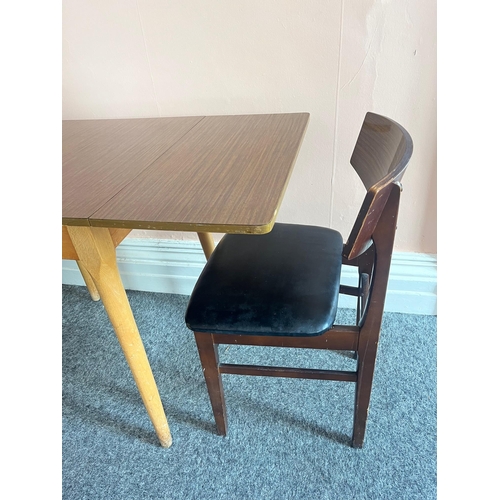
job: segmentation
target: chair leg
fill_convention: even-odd
[[[213,343],[212,334],[195,332],[194,334],[197,345],[201,363],[215,419],[218,434],[225,436],[227,432],[227,422],[226,409],[221,375],[219,369],[219,363],[217,345]]]
[[[352,440],[352,446],[355,448],[362,448],[366,429],[373,378],[375,363],[375,358],[373,355],[373,359],[358,359],[358,379],[356,383],[355,400],[354,420]]]

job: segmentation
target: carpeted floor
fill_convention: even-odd
[[[290,499],[319,500],[436,499],[436,317],[387,313],[384,320],[365,443],[360,451],[349,446],[352,421],[354,384],[337,382],[224,375],[229,431],[225,438],[216,435],[213,417],[192,333],[184,325],[183,317],[188,298],[184,296],[132,291],[127,291],[166,412],[173,438],[173,446],[168,450],[160,447],[117,340],[101,303],[92,301],[84,287],[63,285],[62,369],[63,377],[62,493],[65,500],[227,499],[231,500]],[[222,361],[244,361],[284,365],[298,361],[305,367],[349,369],[355,362],[345,353],[270,349],[231,346],[221,348]],[[340,310],[337,323],[350,320],[352,310]]]

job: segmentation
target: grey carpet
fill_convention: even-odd
[[[436,317],[390,313],[385,315],[364,447],[360,451],[350,448],[354,384],[338,382],[224,375],[229,431],[225,438],[216,435],[213,417],[192,333],[184,326],[183,317],[187,296],[127,291],[166,412],[173,438],[173,446],[168,450],[160,447],[125,360],[101,302],[92,302],[85,288],[65,285],[63,289],[62,368],[63,377],[62,494],[64,499],[138,499],[249,499],[311,500],[436,499]],[[221,348],[221,360],[287,365],[297,362],[306,367],[349,369],[355,362],[345,353],[231,346]],[[338,322],[348,321],[353,311],[340,310]]]

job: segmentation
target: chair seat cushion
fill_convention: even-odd
[[[224,236],[209,259],[194,288],[187,309],[185,319],[189,329],[199,332],[286,336],[302,336],[319,335],[331,327],[335,319],[339,295],[343,242],[341,234],[335,230],[319,227],[276,223],[271,232],[263,235],[228,235]]]

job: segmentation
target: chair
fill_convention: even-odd
[[[369,404],[396,227],[401,188],[400,182],[412,154],[412,140],[407,131],[394,121],[373,113],[366,113],[350,162],[368,191],[345,245],[340,233],[332,229],[303,225],[276,223],[271,232],[263,235],[225,235],[212,253],[193,290],[185,315],[186,326],[194,332],[218,433],[224,436],[227,431],[227,418],[221,374],[308,378],[352,382],[356,383],[352,443],[353,448],[361,448],[364,440]],[[357,371],[316,370],[300,368],[223,364],[218,361],[218,344],[234,344],[355,351]],[[339,293],[357,297],[356,325],[335,325]],[[341,265],[354,266],[358,269],[359,286],[347,286],[340,284]]]

